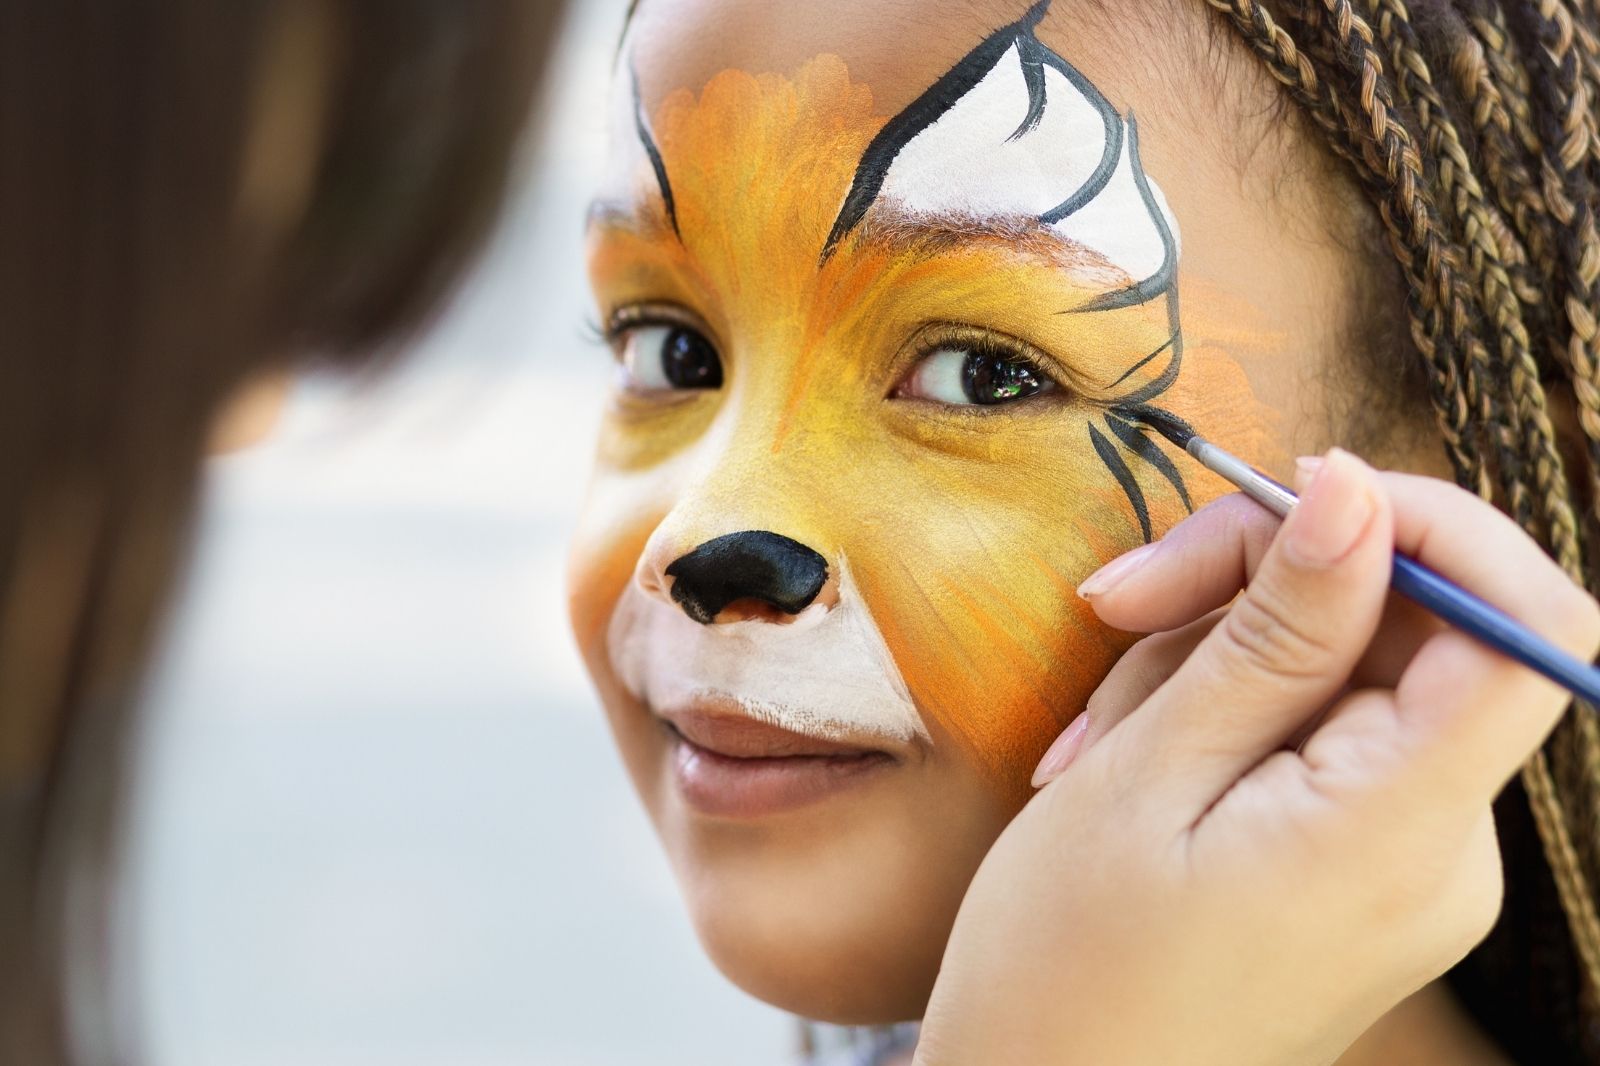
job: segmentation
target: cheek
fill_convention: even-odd
[[[574,636],[592,674],[609,678],[611,670],[606,649],[607,628],[615,605],[633,575],[647,539],[660,519],[659,509],[653,506],[647,495],[637,491],[632,479],[601,473],[595,474],[569,549],[567,571],[568,610]]]
[[[1082,706],[1116,659],[1135,639],[1102,626],[1074,589],[1092,570],[1143,541],[1138,527],[1103,472],[1076,455],[1057,457],[1048,471],[1033,457],[1030,476],[1017,477],[1011,464],[967,468],[925,462],[915,481],[875,495],[882,528],[902,531],[857,543],[850,553],[884,638],[938,741],[946,739],[1002,790],[1023,795],[1037,759]]]

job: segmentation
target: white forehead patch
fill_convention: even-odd
[[[1041,0],[1022,20],[993,34],[884,127],[864,154],[824,252],[824,258],[877,205],[903,215],[976,220],[1034,218],[1064,238],[1092,250],[1128,276],[1130,291],[1114,303],[1142,302],[1169,288],[1178,253],[1177,226],[1161,193],[1143,172],[1138,150],[1138,129],[1130,113],[1125,119],[1076,69],[1037,40],[1033,32],[1049,5]]]
[[[1051,226],[1060,235],[1096,251],[1137,281],[1156,277],[1166,263],[1168,234],[1174,258],[1178,254],[1180,242],[1178,226],[1158,186],[1141,172],[1137,158],[1137,131],[1130,118],[1123,128],[1117,166],[1105,187],[1076,210]],[[1166,235],[1161,231],[1164,220]]]
[[[901,148],[888,172],[879,199],[908,212],[984,216],[1044,215],[1090,181],[1101,165],[1107,143],[1106,116],[1055,68],[1044,69],[1047,105],[1034,129],[1024,130],[1030,109],[1030,93],[1024,77],[1019,45],[1013,44],[990,72],[960,98],[956,104]]]

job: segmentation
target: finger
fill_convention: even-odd
[[[1222,612],[1216,611],[1180,628],[1146,637],[1126,652],[1087,701],[1086,707],[1089,723],[1080,751],[1088,748],[1136,710],[1174,674],[1221,618]]]
[[[1134,762],[1152,768],[1145,787],[1161,796],[1158,802],[1181,817],[1198,815],[1264,756],[1277,748],[1340,691],[1374,634],[1386,597],[1392,557],[1392,506],[1374,471],[1354,456],[1336,449],[1330,454],[1271,543],[1249,585],[1184,663],[1105,744],[1129,744],[1149,757]]]
[[[1055,740],[1037,765],[1031,780],[1033,788],[1041,788],[1062,774],[1078,757],[1142,704],[1181,664],[1220,617],[1220,611],[1180,629],[1143,638],[1121,657],[1087,701],[1084,711]]]
[[[1233,600],[1257,568],[1281,525],[1281,519],[1237,492],[1211,502],[1172,528],[1160,541],[1113,561],[1084,582],[1079,591],[1105,623],[1125,631],[1149,633],[1171,630],[1195,620]]]
[[[1229,603],[1249,581],[1282,521],[1239,493],[1216,500],[1173,528],[1161,541],[1119,558],[1100,573],[1110,576],[1106,583],[1085,582],[1086,597],[1102,621],[1128,632],[1159,633],[1176,629]],[[1444,627],[1436,616],[1396,594],[1388,599],[1377,635],[1353,673],[1358,685],[1393,688],[1419,647]]]
[[[1481,801],[1492,799],[1544,741],[1571,703],[1572,696],[1559,686],[1490,651],[1463,633],[1449,630],[1423,646],[1395,692],[1396,717],[1410,770],[1402,784],[1442,797]],[[1600,630],[1600,621],[1578,623],[1592,633]],[[1329,740],[1335,744],[1343,738],[1336,732]],[[1571,713],[1593,713],[1580,706]]]
[[[1159,541],[1124,555],[1087,579],[1080,590],[1103,622],[1128,632],[1155,633],[1173,630],[1230,602],[1256,571],[1282,521],[1240,493],[1219,498],[1174,527]],[[1357,685],[1392,688],[1421,645],[1444,627],[1437,617],[1403,597],[1390,596],[1377,637],[1353,673]],[[1301,469],[1314,469],[1319,460],[1302,460]]]
[[[1459,788],[1480,798],[1495,795],[1555,726],[1571,697],[1565,690],[1460,632],[1448,630],[1425,642],[1405,671],[1394,693],[1400,721],[1415,763],[1434,789]],[[1396,547],[1510,615],[1553,644],[1584,661],[1593,661],[1600,644],[1600,608],[1510,519],[1474,496],[1447,483],[1411,475],[1383,474],[1388,492],[1396,501]]]
[[[1374,638],[1352,674],[1351,683],[1357,687],[1380,687],[1390,691],[1397,685],[1405,670],[1422,646],[1430,639],[1448,627],[1442,620],[1410,600],[1391,592]]]
[[[1377,474],[1386,494],[1394,501],[1394,547],[1555,641],[1576,639],[1567,628],[1572,619],[1567,615],[1547,616],[1543,608],[1550,604],[1564,611],[1586,606],[1588,597],[1569,580],[1558,564],[1509,517],[1487,502],[1447,481],[1411,474],[1384,472]]]

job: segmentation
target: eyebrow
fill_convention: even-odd
[[[995,245],[1032,252],[1064,268],[1102,271],[1110,285],[1126,284],[1127,275],[1093,248],[1060,235],[1031,215],[985,217],[957,214],[910,214],[894,212],[879,205],[851,234],[852,241],[917,261],[930,260],[962,248]],[[584,229],[613,228],[645,236],[678,236],[670,219],[664,219],[655,203],[601,197],[591,201],[585,212]]]
[[[1033,215],[986,216],[900,212],[879,203],[850,234],[854,241],[917,260],[932,259],[957,249],[995,245],[1032,252],[1066,269],[1102,271],[1111,285],[1126,284],[1127,275],[1096,250],[1076,240],[1063,236]]]
[[[672,219],[663,216],[654,204],[602,197],[591,201],[584,213],[584,231],[588,232],[597,229],[616,229],[646,237],[679,237]]]

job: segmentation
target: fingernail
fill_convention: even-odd
[[[1089,722],[1087,713],[1080,713],[1054,742],[1044,755],[1037,767],[1032,778],[1032,787],[1039,788],[1053,780],[1064,772],[1076,756],[1081,746]]]
[[[1120,556],[1093,573],[1081,583],[1077,590],[1077,594],[1086,600],[1108,591],[1142,565],[1159,545],[1152,543],[1133,550]]]
[[[1324,463],[1322,456],[1304,456],[1296,459],[1296,470],[1294,480],[1294,484],[1297,490],[1303,490],[1322,467]]]
[[[1337,564],[1355,547],[1373,517],[1375,505],[1361,474],[1358,460],[1339,449],[1333,449],[1315,473],[1288,520],[1286,532],[1286,547],[1297,562],[1309,567],[1324,568]]]

